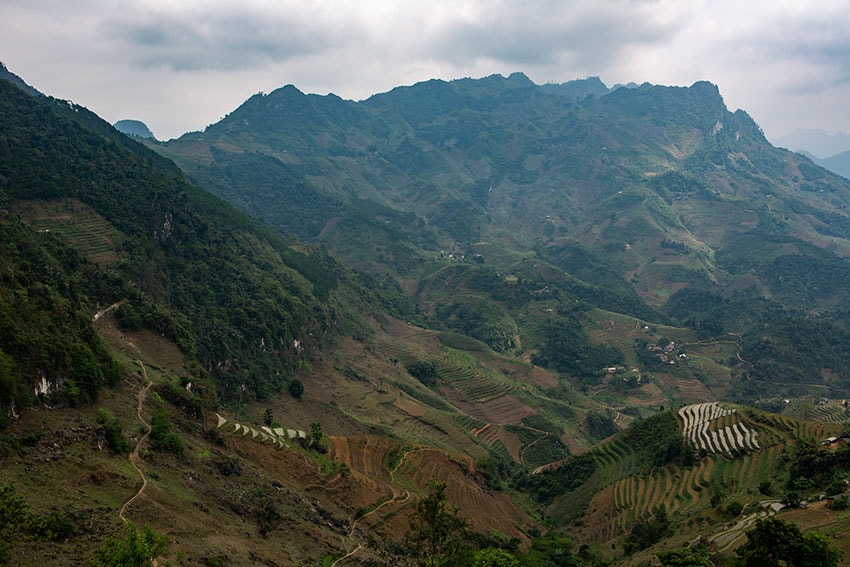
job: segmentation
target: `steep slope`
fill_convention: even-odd
[[[92,298],[85,307],[92,313],[100,306],[122,301],[119,314],[128,326],[154,328],[178,343],[187,356],[197,359],[216,381],[224,397],[263,396],[285,383],[284,370],[293,366],[301,351],[318,345],[330,324],[331,310],[315,298],[327,299],[328,287],[333,287],[334,264],[320,254],[306,255],[290,248],[294,241],[254,224],[222,203],[187,183],[173,165],[116,132],[85,109],[57,101],[35,99],[2,81],[4,155],[1,190],[4,202],[29,220],[41,217],[43,238],[62,237],[62,224],[71,227],[70,242],[79,245],[87,238],[82,217],[88,215],[112,235],[105,238],[114,245],[108,273],[115,281],[109,294]],[[312,285],[310,270],[329,272],[319,285]],[[282,375],[274,381],[267,375]]]
[[[0,197],[5,247],[0,252],[3,349],[0,353],[3,412],[0,435],[3,484],[11,482],[40,517],[63,528],[62,542],[53,541],[56,531],[25,520],[13,527],[31,536],[19,544],[14,560],[74,564],[85,562],[122,519],[149,522],[196,562],[270,562],[278,551],[266,536],[280,529],[305,534],[286,543],[286,564],[362,551],[366,532],[390,539],[405,531],[413,506],[434,479],[448,482],[450,499],[465,508],[471,527],[484,536],[525,542],[530,520],[505,494],[492,489],[502,481],[499,471],[538,466],[569,454],[592,443],[599,434],[579,430],[587,414],[607,407],[585,398],[553,374],[493,351],[471,338],[414,327],[389,315],[406,316],[413,311],[394,284],[344,269],[324,253],[252,221],[186,181],[173,164],[117,132],[82,107],[49,98],[36,99],[8,83],[0,81]],[[308,442],[305,432],[314,423],[325,431]],[[415,369],[434,368],[433,382]],[[477,465],[489,463],[486,475]]]
[[[474,292],[450,286],[470,279],[452,277],[441,259],[472,266],[488,280],[529,276],[539,291],[559,288],[560,303],[574,300],[655,323],[673,322],[695,328],[703,338],[723,338],[728,332],[747,338],[744,357],[758,380],[767,381],[782,367],[781,387],[793,389],[793,373],[809,376],[833,371],[836,396],[849,392],[850,370],[841,352],[824,342],[805,353],[784,337],[813,317],[819,334],[841,334],[849,319],[843,306],[850,297],[848,213],[850,182],[818,167],[805,157],[772,147],[745,111],[729,112],[716,86],[703,81],[686,88],[647,85],[603,90],[595,82],[538,86],[521,74],[449,81],[434,80],[395,89],[358,103],[329,96],[305,95],[292,86],[256,95],[206,131],[150,147],[175,159],[195,180],[232,203],[302,237],[319,241],[342,262],[394,278],[415,297],[430,326],[444,325],[486,340],[488,325],[515,331],[526,358],[544,346],[526,314],[492,286]],[[472,299],[485,302],[484,324],[459,320]],[[739,399],[754,399],[767,391],[753,382],[732,392]],[[778,349],[757,348],[774,341]],[[431,286],[439,278],[450,285]]]

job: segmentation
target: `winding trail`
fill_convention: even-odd
[[[409,501],[411,494],[406,488],[399,491],[395,485],[391,483],[390,488],[392,496],[388,499],[372,510],[353,521],[347,537],[353,538],[357,524],[361,520],[377,512],[385,506],[389,504],[396,503],[400,504]],[[390,483],[395,482],[394,476],[407,457],[412,453],[430,449],[421,447],[406,450],[399,461],[390,473]],[[358,542],[355,548],[350,551],[345,555],[332,562],[331,567],[335,567],[340,562],[352,556],[363,548],[363,544]],[[403,494],[404,498],[398,498]]]
[[[148,431],[139,439],[134,450],[129,456],[130,463],[137,472],[142,480],[142,484],[138,491],[123,505],[119,512],[119,516],[123,523],[127,521],[126,514],[126,510],[135,500],[139,498],[149,482],[137,462],[139,458],[139,454],[140,448],[151,432],[150,424],[142,417],[142,409],[144,401],[152,383],[147,376],[145,366],[138,358],[136,361],[141,367],[144,378],[147,383],[138,393],[137,415],[138,419]]]

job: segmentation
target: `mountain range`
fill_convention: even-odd
[[[703,81],[686,88],[642,84],[608,88],[596,78],[542,86],[515,75],[418,83],[356,102],[302,93],[292,85],[252,97],[218,123],[168,142],[125,136],[81,106],[44,96],[12,76],[0,81],[0,227],[5,245],[0,252],[0,454],[2,469],[0,557],[22,564],[77,564],[104,557],[121,546],[119,526],[129,519],[165,535],[169,560],[190,564],[390,564],[437,559],[455,564],[570,565],[643,564],[672,547],[722,560],[743,543],[757,519],[843,483],[847,450],[818,444],[843,437],[850,386],[848,334],[850,183],[799,154],[773,147],[745,111],[729,112],[716,86]],[[821,507],[782,513],[799,525],[842,534],[843,515]],[[452,532],[426,551],[412,544],[437,520]]]
[[[814,129],[796,129],[784,135],[774,139],[775,145],[787,148],[796,151],[803,151],[822,159],[850,150],[850,134],[839,131],[831,135],[824,130]]]

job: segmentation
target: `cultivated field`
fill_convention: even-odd
[[[13,208],[25,221],[38,231],[52,234],[76,248],[84,256],[97,264],[107,264],[118,261],[122,238],[119,232],[105,219],[87,205],[75,199],[63,199],[52,201],[24,201],[16,202]]]

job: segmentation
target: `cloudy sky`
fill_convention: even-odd
[[[687,86],[700,79],[718,84],[729,109],[744,108],[774,140],[798,127],[850,132],[850,23],[847,0],[525,0],[372,0],[348,1],[326,0],[0,0],[0,61],[42,92],[84,105],[111,122],[125,117],[143,120],[161,140],[213,124],[257,91],[269,92],[290,82],[306,93],[333,93],[356,101],[391,88],[433,78],[452,79],[522,71],[537,83],[558,82],[598,75],[607,85],[630,82]]]

